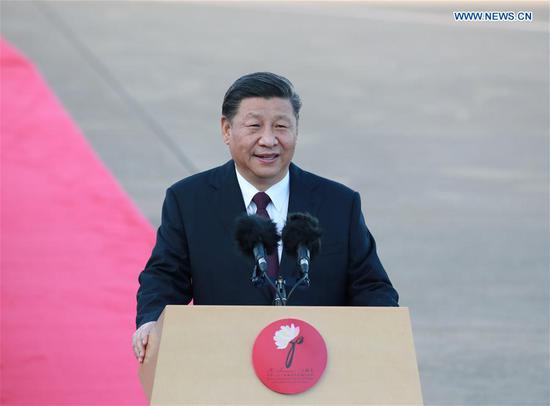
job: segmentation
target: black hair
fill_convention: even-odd
[[[243,99],[253,97],[260,97],[268,99],[274,97],[288,99],[291,103],[295,117],[298,119],[300,109],[302,105],[300,98],[291,82],[284,77],[270,72],[257,72],[242,76],[231,85],[225,94],[222,106],[222,115],[231,121],[237,113],[240,104]]]

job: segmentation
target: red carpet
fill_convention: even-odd
[[[154,240],[153,230],[99,159],[31,63],[0,39],[1,65],[1,272],[1,403],[7,405],[23,404],[56,405],[102,405],[145,404],[145,398],[137,377],[137,365],[131,350],[131,335],[134,331],[135,301],[138,274],[144,265]]]

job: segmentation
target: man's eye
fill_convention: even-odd
[[[276,125],[276,128],[281,129],[287,129],[288,127],[289,126],[278,124],[280,125]]]
[[[249,124],[248,127],[258,128],[261,126],[258,124]]]

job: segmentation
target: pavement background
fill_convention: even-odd
[[[401,296],[401,305],[410,307],[425,401],[427,405],[545,405],[549,403],[549,66],[548,3],[405,3],[253,3],[85,1],[63,2],[1,1],[1,34],[35,63],[105,163],[156,228],[165,189],[176,180],[224,162],[229,156],[220,138],[219,121],[222,96],[233,80],[245,73],[267,69],[291,78],[304,101],[296,163],[304,168],[342,182],[361,192],[365,217],[378,243],[380,256]],[[535,22],[459,23],[452,20],[452,10],[533,10]]]

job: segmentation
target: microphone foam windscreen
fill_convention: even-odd
[[[296,252],[299,244],[303,244],[309,249],[311,258],[319,252],[321,243],[320,239],[322,232],[319,226],[318,219],[312,216],[308,213],[290,213],[282,232],[282,239],[285,250],[289,255],[296,256]]]
[[[241,251],[247,256],[253,256],[253,247],[259,242],[263,243],[265,249],[268,255],[271,255],[277,247],[280,239],[275,223],[271,220],[257,215],[251,215],[243,214],[236,219],[235,238]]]

